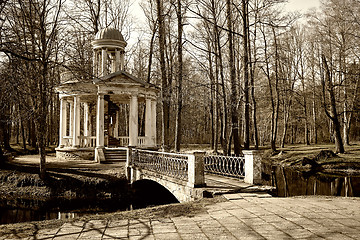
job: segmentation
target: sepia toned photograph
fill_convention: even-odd
[[[0,239],[48,240],[73,239],[225,240],[306,239],[360,239],[360,0],[0,0]]]

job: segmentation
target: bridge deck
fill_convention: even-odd
[[[205,174],[205,177],[206,187],[204,187],[204,191],[211,193],[213,195],[241,192],[268,192],[273,188],[266,186],[261,186],[253,185],[246,183],[242,180],[213,174]]]

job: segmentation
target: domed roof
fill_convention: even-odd
[[[105,28],[101,30],[96,34],[95,39],[98,40],[110,39],[113,40],[125,41],[121,33],[117,29],[111,28]]]

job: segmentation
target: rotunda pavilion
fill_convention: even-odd
[[[118,30],[111,28],[106,28],[98,32],[92,44],[93,52],[93,78],[86,80],[76,80],[70,72],[64,72],[61,77],[61,84],[56,87],[60,100],[60,114],[59,145],[56,149],[56,155],[58,159],[94,159],[98,162],[105,161],[105,153],[107,149],[128,146],[150,148],[156,147],[156,103],[159,90],[155,85],[145,82],[124,71],[124,58],[126,43],[122,35]],[[139,103],[145,110],[145,136],[139,136]]]

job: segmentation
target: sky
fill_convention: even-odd
[[[289,11],[299,11],[303,13],[304,13],[311,8],[318,7],[320,6],[320,0],[289,0],[289,2],[285,5],[285,9]]]
[[[296,11],[305,12],[311,8],[315,7],[319,7],[320,3],[320,0],[289,0],[287,4],[285,5],[285,9],[289,11]],[[132,11],[133,15],[138,16],[141,18],[140,16],[144,16],[144,15],[140,6],[139,7],[139,2],[142,0],[136,0],[132,1],[134,2],[132,6],[131,7],[131,13]]]
[[[315,7],[316,8],[320,6],[320,0],[288,0],[288,3],[284,5],[284,9],[288,11],[298,11],[301,13],[305,13],[310,9]],[[143,0],[134,0],[132,6],[130,7],[130,11],[133,16],[140,22],[140,21],[144,21],[145,23],[145,17],[141,7],[140,8],[139,3]],[[138,35],[133,33],[130,40],[130,44],[136,42],[137,36]]]

